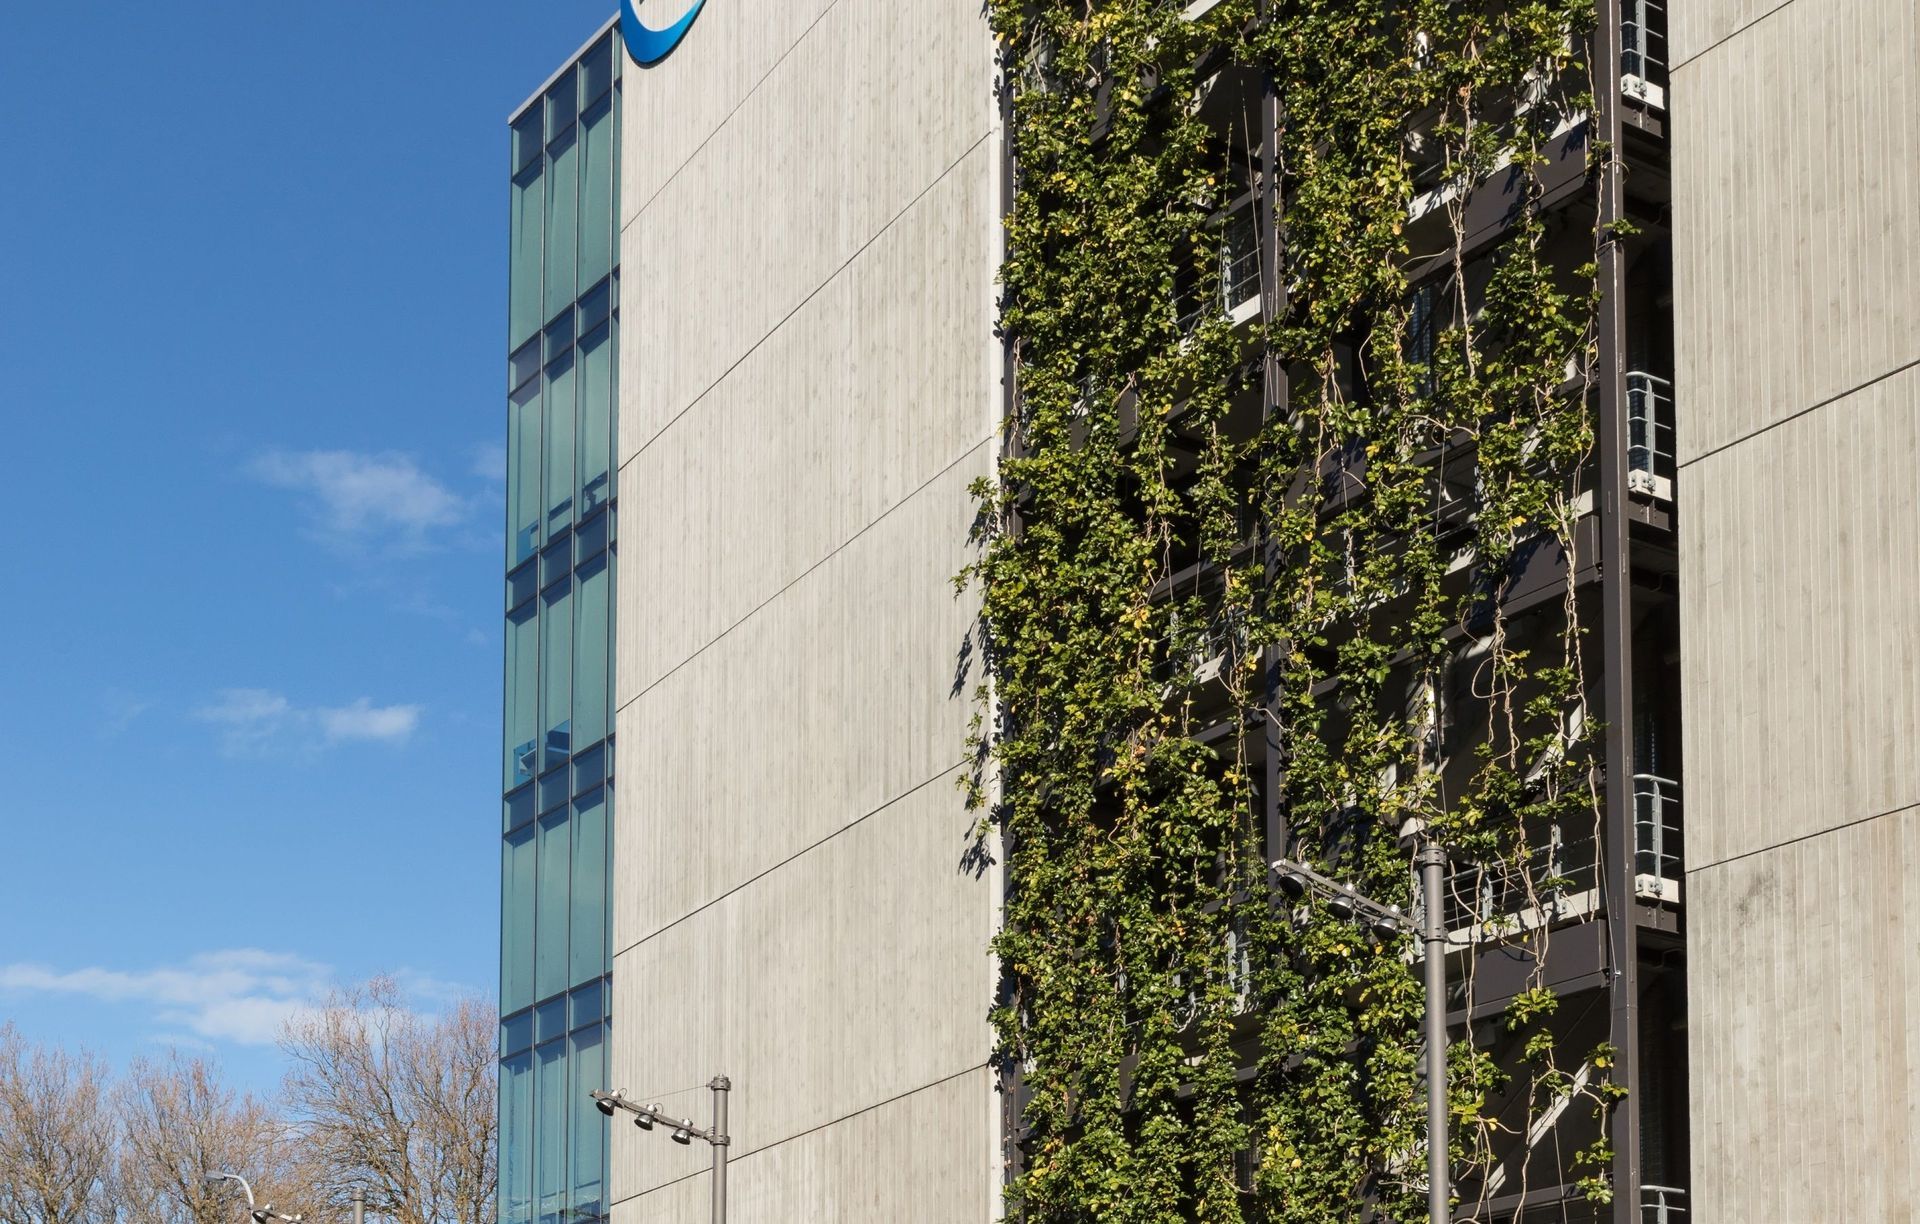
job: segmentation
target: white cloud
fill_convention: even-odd
[[[504,484],[506,480],[508,455],[505,445],[495,442],[476,444],[471,453],[472,458],[470,474],[494,484]]]
[[[61,971],[30,963],[0,964],[0,991],[77,996],[105,1004],[136,1004],[151,1010],[159,1025],[182,1028],[196,1039],[248,1045],[273,1045],[287,1021],[311,1009],[326,993],[332,981],[331,967],[296,956],[253,949],[233,949],[198,955],[179,965],[134,972],[95,967]]]
[[[194,711],[196,718],[222,727],[222,750],[233,756],[262,755],[276,749],[291,748],[309,752],[347,742],[374,742],[400,746],[409,740],[420,723],[425,708],[417,704],[378,706],[365,696],[344,707],[298,707],[283,695],[266,689],[238,688],[222,690],[217,700]]]
[[[467,519],[471,504],[403,454],[330,450],[300,451],[274,450],[256,456],[246,467],[247,474],[268,485],[307,495],[321,538],[343,545],[387,543],[418,547],[425,544],[434,531],[457,527]]]

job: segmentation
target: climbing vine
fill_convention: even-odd
[[[1590,406],[1596,239],[1590,218],[1545,198],[1554,160],[1607,157],[1585,141],[1587,5],[1577,0],[1223,0],[1204,11],[1169,0],[992,0],[1007,72],[1015,176],[1001,314],[1017,390],[997,480],[981,483],[981,581],[991,681],[974,796],[1006,847],[1005,994],[994,1016],[1020,1122],[1010,1204],[1028,1221],[1405,1221],[1425,1209],[1417,951],[1407,933],[1369,933],[1315,899],[1283,899],[1269,885],[1269,858],[1286,856],[1411,912],[1408,833],[1436,838],[1456,863],[1448,905],[1469,979],[1477,948],[1523,947],[1534,969],[1452,1049],[1455,1185],[1482,1202],[1526,1188],[1545,1117],[1605,1118],[1607,1046],[1538,979],[1549,924],[1597,875],[1568,846],[1596,845],[1600,806],[1578,572],[1593,438]],[[1554,1170],[1605,1197],[1605,1126],[1588,1125],[1583,1150],[1553,1152]]]

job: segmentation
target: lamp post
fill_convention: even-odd
[[[286,1215],[275,1211],[271,1204],[257,1205],[251,1185],[245,1178],[233,1173],[221,1172],[205,1175],[204,1182],[210,1186],[226,1181],[237,1182],[245,1194],[250,1218],[256,1224],[267,1224],[271,1221],[280,1221],[286,1224],[300,1224],[304,1217],[300,1214]]]
[[[1442,901],[1447,854],[1438,843],[1421,834],[1415,857],[1425,904],[1422,931],[1425,953],[1423,969],[1426,1100],[1428,1129],[1428,1224],[1451,1224],[1449,1153],[1445,943],[1446,939]],[[1329,912],[1347,922],[1363,916],[1369,929],[1384,939],[1398,933],[1405,919],[1397,906],[1384,905],[1299,863],[1280,858],[1272,863],[1275,884],[1284,895],[1298,900],[1310,890],[1324,897]]]
[[[599,1111],[610,1118],[618,1109],[633,1114],[635,1127],[650,1131],[659,1123],[671,1128],[670,1138],[685,1146],[697,1137],[712,1148],[712,1224],[725,1224],[727,1211],[727,1165],[730,1137],[727,1132],[727,1108],[731,1082],[726,1075],[717,1075],[707,1085],[712,1092],[714,1121],[710,1128],[700,1128],[691,1121],[666,1115],[659,1105],[642,1105],[628,1099],[622,1091],[594,1090],[591,1094]]]

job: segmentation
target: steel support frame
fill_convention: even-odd
[[[1262,356],[1262,428],[1287,411],[1290,390],[1286,369],[1269,336],[1288,305],[1280,261],[1282,191],[1279,182],[1281,162],[1279,143],[1282,115],[1278,83],[1269,70],[1261,83],[1260,226],[1262,317],[1270,332]],[[1263,825],[1266,860],[1290,855],[1289,831],[1280,797],[1286,781],[1281,756],[1279,695],[1280,689],[1281,647],[1269,644],[1262,652],[1262,729],[1264,738]],[[1270,596],[1279,569],[1263,518],[1260,531],[1266,594]],[[1272,0],[1261,0],[1259,20],[1266,21]]]
[[[1597,265],[1600,291],[1595,379],[1601,494],[1601,628],[1605,727],[1605,882],[1611,1030],[1615,1053],[1614,1081],[1629,1093],[1611,1108],[1613,1224],[1639,1224],[1641,1158],[1638,1095],[1640,1085],[1638,937],[1634,884],[1635,844],[1632,786],[1633,704],[1631,557],[1631,518],[1626,484],[1627,408],[1625,389],[1625,253],[1614,227],[1625,215],[1621,73],[1622,30],[1619,0],[1600,0],[1592,60],[1597,148],[1603,153],[1596,174]]]

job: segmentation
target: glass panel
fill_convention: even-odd
[[[609,328],[600,328],[583,338],[581,347],[582,375],[580,386],[581,400],[579,411],[580,455],[580,513],[583,518],[611,499],[611,420],[613,360],[614,352]]]
[[[589,1024],[596,1024],[604,1015],[604,980],[596,979],[591,982],[581,986],[572,992],[570,1024],[577,1029]]]
[[[507,492],[509,533],[507,567],[512,569],[533,556],[541,541],[540,441],[541,429],[540,381],[534,380],[511,396],[508,429],[508,485]]]
[[[567,1167],[566,1163],[567,1077],[566,1042],[558,1041],[536,1049],[538,1097],[535,1137],[535,1178],[538,1221],[542,1224],[562,1224],[566,1219]]]
[[[533,1094],[532,1052],[503,1061],[501,1069],[500,1104],[500,1224],[530,1224],[532,1218]]]
[[[602,745],[583,752],[576,753],[574,757],[574,791],[577,795],[604,782],[604,773],[606,746]]]
[[[534,998],[545,998],[567,987],[567,934],[570,864],[570,826],[564,810],[538,823],[539,875],[535,929],[537,950],[534,957]]]
[[[537,590],[537,569],[531,565],[523,565],[508,576],[506,587],[507,593],[506,606],[509,610],[519,608],[533,597]]]
[[[572,568],[572,538],[563,527],[561,537],[543,551],[541,560],[542,576],[541,587],[545,588],[568,576]]]
[[[513,180],[510,225],[510,260],[509,347],[514,348],[536,331],[547,317],[542,308],[542,217],[544,192],[540,161],[536,158],[532,165]]]
[[[510,356],[509,391],[516,390],[539,373],[543,362],[541,345],[536,339],[523,345]]]
[[[578,249],[577,180],[579,169],[578,143],[569,131],[549,149],[550,164],[547,174],[547,236],[545,262],[546,318],[572,303],[577,295],[575,275]]]
[[[582,562],[593,557],[605,548],[607,540],[608,515],[598,515],[588,519],[581,524],[577,532],[578,547],[577,552]]]
[[[548,115],[547,138],[550,143],[573,123],[577,110],[578,101],[575,71],[570,68],[557,79],[547,95]]]
[[[579,329],[583,336],[596,328],[607,319],[612,307],[612,287],[610,279],[603,279],[582,295],[579,304]]]
[[[568,1027],[568,999],[560,996],[534,1008],[535,1043],[542,1044],[565,1035]]]
[[[577,575],[578,585],[577,635],[575,642],[576,675],[575,712],[572,743],[583,746],[598,743],[606,734],[607,691],[609,684],[609,648],[608,625],[609,584],[604,554],[582,565]]]
[[[539,806],[539,814],[544,815],[557,809],[566,803],[570,795],[567,772],[561,768],[548,773],[538,784]]]
[[[614,41],[610,37],[602,40],[582,56],[580,63],[580,95],[583,107],[598,99],[611,88],[613,79],[612,47]]]
[[[520,1014],[502,1021],[501,1050],[502,1056],[516,1054],[533,1046],[533,1018],[531,1012],[521,1012]]]
[[[563,582],[546,591],[540,602],[545,606],[540,620],[542,640],[542,727],[544,746],[542,771],[564,764],[570,752],[571,738],[571,643],[572,633],[571,582]]]
[[[606,923],[607,846],[604,792],[595,792],[576,806],[574,820],[574,869],[572,885],[572,924],[570,984],[596,979],[601,975],[606,956],[602,941]]]
[[[505,816],[505,832],[517,829],[531,822],[536,814],[535,809],[533,788],[523,788],[512,795],[504,802]]]
[[[605,1051],[602,1028],[596,1026],[574,1034],[570,1056],[573,1066],[573,1151],[572,1202],[577,1218],[597,1217],[603,1209],[603,1190],[609,1120],[600,1114],[590,1095],[595,1089],[606,1090]]]
[[[533,963],[534,959],[535,855],[533,829],[529,827],[503,841],[502,890],[501,1006],[503,1012],[511,1013],[529,1005],[534,998]]]
[[[504,772],[503,790],[511,789],[531,779],[536,769],[538,644],[539,623],[534,602],[509,615],[505,637]]]
[[[542,130],[542,107],[537,104],[529,107],[519,120],[512,125],[511,151],[512,155],[512,170],[516,173],[538,159],[543,145]]]
[[[590,285],[607,275],[613,265],[614,205],[612,149],[613,124],[611,107],[601,106],[590,112],[582,125],[581,137],[582,159],[582,197],[579,204],[580,245],[579,250],[579,276],[581,284]]]
[[[547,371],[545,456],[547,530],[550,535],[569,529],[573,519],[575,420],[575,366],[570,349],[561,359],[549,365]]]

